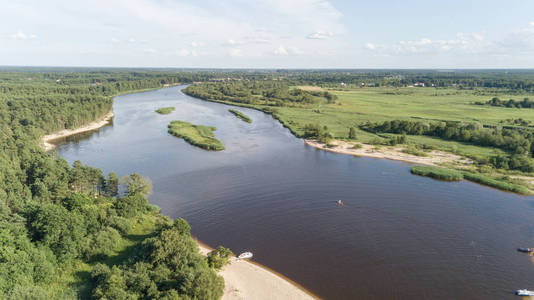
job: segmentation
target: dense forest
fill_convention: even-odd
[[[325,91],[307,91],[296,88],[290,88],[287,82],[279,81],[224,81],[226,82],[209,83],[205,83],[201,85],[192,85],[185,89],[184,92],[195,97],[215,101],[226,101],[244,104],[255,104],[273,106],[299,106],[316,103],[323,101],[330,103],[335,103],[337,96]]]
[[[44,153],[38,142],[42,135],[58,130],[80,126],[108,112],[112,104],[111,96],[130,91],[160,87],[165,85],[196,80],[198,75],[183,73],[117,72],[29,71],[18,71],[0,72],[0,299],[70,299],[83,298],[106,299],[216,299],[221,298],[224,282],[210,267],[209,260],[199,254],[198,247],[191,237],[189,225],[182,219],[173,221],[159,214],[159,209],[149,204],[146,198],[151,190],[150,182],[136,173],[120,179],[113,173],[106,176],[98,169],[76,162],[71,166],[57,155]]]

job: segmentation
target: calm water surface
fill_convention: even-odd
[[[355,157],[324,152],[307,146],[269,116],[255,110],[241,109],[255,121],[251,124],[241,121],[227,111],[230,106],[198,100],[180,93],[182,86],[122,96],[115,98],[113,124],[98,131],[69,138],[57,148],[58,153],[71,163],[76,160],[102,169],[105,173],[114,171],[120,175],[136,172],[151,178],[155,189],[149,201],[161,207],[163,213],[172,217],[184,217],[192,226],[192,233],[211,246],[223,245],[238,253],[247,250],[253,251],[255,260],[287,276],[325,299],[513,299],[513,290],[521,288],[534,289],[534,260],[529,256],[515,252],[517,246],[534,246],[534,198],[505,193],[467,182],[447,183],[410,175],[408,163]],[[208,153],[166,133],[168,122],[176,119],[217,127],[216,136],[226,145],[227,151]],[[175,106],[176,110],[169,115],[158,115],[153,110],[164,106]],[[335,202],[340,199],[346,204],[339,208]]]

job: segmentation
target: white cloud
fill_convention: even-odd
[[[422,38],[415,40],[404,40],[391,44],[383,44],[365,43],[364,48],[373,52],[388,55],[399,55],[422,54],[436,54],[445,52],[466,53],[476,53],[485,50],[490,44],[481,33],[458,33],[454,38],[445,40],[434,40],[427,38]]]
[[[189,50],[185,49],[180,49],[182,50],[176,51],[176,55],[182,57],[184,57],[190,55],[191,52]]]
[[[276,49],[272,52],[276,55],[283,56],[294,55],[303,54],[303,51],[302,51],[296,47],[292,46],[287,47],[281,45]]]
[[[326,39],[335,35],[331,32],[317,31],[307,36],[308,39]]]
[[[287,56],[289,54],[286,48],[282,46],[279,46],[278,48],[274,50],[274,54],[277,55]]]
[[[81,61],[75,56],[82,51],[101,54],[106,61],[92,57],[84,60],[85,65],[134,66],[166,66],[162,55],[175,56],[201,56],[207,58],[202,61],[202,65],[224,67],[227,63],[224,58],[239,55],[243,58],[232,61],[235,66],[255,66],[262,67],[274,65],[277,58],[272,55],[273,49],[283,45],[280,55],[294,55],[302,53],[301,49],[329,57],[338,49],[342,49],[343,41],[334,39],[329,43],[318,43],[311,39],[324,38],[344,33],[345,28],[341,21],[342,14],[327,0],[259,0],[251,2],[242,0],[229,0],[221,2],[210,0],[206,3],[191,1],[115,0],[71,1],[49,0],[46,4],[42,2],[11,1],[0,10],[0,18],[7,24],[15,24],[20,17],[28,21],[28,28],[34,28],[39,24],[48,24],[39,35],[46,35],[48,43],[35,46],[26,52],[33,60],[62,65]],[[138,52],[125,52],[124,47],[108,47],[105,42],[130,46]],[[16,53],[23,43],[11,45],[0,53]],[[14,39],[30,39],[28,32],[12,35]],[[15,63],[15,59],[7,59],[0,54],[0,65],[3,59],[10,63]],[[111,32],[103,44],[101,32]],[[8,15],[19,16],[7,20]],[[157,56],[152,53],[162,54]]]
[[[367,49],[371,50],[375,50],[376,49],[376,45],[372,43],[366,43],[364,47]]]
[[[18,33],[11,34],[7,36],[11,39],[19,40],[34,39],[38,37],[34,34],[32,34],[28,35],[21,31],[16,32]]]
[[[529,23],[530,26],[534,26],[534,21],[533,21]]]
[[[243,56],[243,52],[242,50],[237,48],[232,48],[234,49],[230,49],[230,56],[235,57],[239,57]]]

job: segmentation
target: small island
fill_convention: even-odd
[[[243,113],[237,110],[231,109],[229,109],[229,112],[233,114],[238,118],[248,123],[252,123],[252,119]]]
[[[160,108],[154,111],[160,114],[168,114],[172,113],[175,109],[175,107],[162,107],[164,108]]]
[[[195,125],[191,123],[183,121],[175,120],[170,123],[168,127],[168,132],[173,135],[177,137],[182,138],[186,141],[192,145],[199,147],[206,150],[216,151],[220,151],[226,149],[223,143],[214,137],[213,131],[215,131],[216,127],[200,125]]]

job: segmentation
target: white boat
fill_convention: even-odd
[[[516,291],[516,295],[521,296],[534,296],[534,291],[532,291],[525,289],[520,289]]]
[[[243,252],[245,253],[241,253],[238,257],[240,259],[248,259],[253,257],[253,254],[250,252]]]

